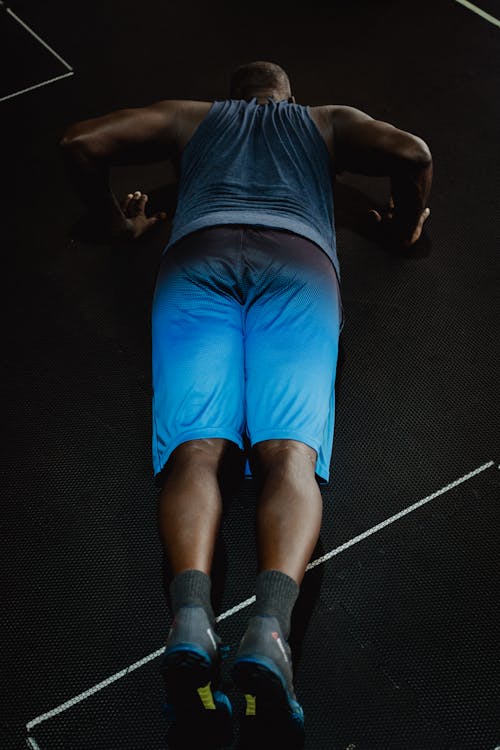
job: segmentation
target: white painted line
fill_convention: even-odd
[[[256,598],[255,595],[241,602],[237,605],[228,610],[220,615],[216,618],[216,622],[219,622],[223,620],[228,618],[234,614],[247,607],[254,603]]]
[[[22,94],[44,86],[50,84],[54,82],[74,75],[73,71],[50,79],[16,92],[0,98],[0,102],[18,96]]]
[[[26,728],[28,732],[37,725],[59,714],[103,689],[114,682],[126,676],[133,671],[139,668],[158,657],[164,652],[164,646],[156,651],[113,675],[69,700],[52,710],[43,714],[27,723]]]
[[[495,461],[490,461],[409,507],[354,538],[337,548],[310,563],[306,568],[309,570],[327,561],[341,552],[359,542],[437,497],[452,489],[482,472],[494,465]],[[28,732],[35,726],[59,714],[98,692],[104,688],[158,657],[164,652],[164,646],[156,651],[113,675],[48,712],[43,714],[28,722],[26,728]],[[225,619],[250,605],[256,600],[254,595],[221,614],[217,619],[217,622]]]
[[[43,46],[65,66],[69,71],[73,71],[73,68],[54,50],[21,19],[13,12],[10,8],[6,7],[5,10],[10,15],[21,25]]]
[[[2,97],[0,97],[0,102],[4,101],[52,83],[68,77],[74,75],[74,71],[72,67],[32,29],[8,7],[6,7],[4,2],[0,0],[0,6],[4,7],[7,13],[11,16],[25,29],[45,48],[59,61],[65,66],[69,72],[52,78]]]
[[[474,12],[481,17],[496,26],[500,28],[500,20],[496,19],[495,17],[484,11],[480,8],[467,0],[455,0],[459,3],[470,10]]]
[[[387,519],[368,530],[350,540],[344,544],[310,563],[306,568],[309,570],[327,561],[352,546],[391,524],[432,500],[466,481],[494,465],[494,461],[490,461],[482,466],[423,499]]]
[[[35,739],[31,737],[27,737],[27,739],[26,744],[29,749],[30,750],[41,750],[38,744],[35,740]]]

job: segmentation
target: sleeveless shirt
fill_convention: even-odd
[[[267,104],[258,104],[256,97],[250,100],[216,100],[183,151],[177,207],[174,216],[171,237],[164,251],[187,234],[205,227],[224,224],[244,224],[285,229],[305,237],[320,247],[330,258],[340,280],[333,212],[333,195],[329,153],[325,143],[309,112],[309,107],[285,101],[276,102],[269,96]]]

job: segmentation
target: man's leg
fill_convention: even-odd
[[[292,440],[268,440],[257,444],[255,450],[263,477],[263,485],[258,507],[258,550],[260,571],[277,570],[287,575],[300,584],[319,536],[322,517],[322,497],[315,477],[316,451],[303,443]]]
[[[222,503],[219,478],[230,443],[223,439],[212,438],[192,440],[178,446],[170,457],[165,480],[159,499],[159,528],[161,537],[173,577],[184,571],[196,569],[210,576],[214,548],[222,511]]]
[[[228,703],[216,692],[220,656],[211,601],[210,571],[222,512],[221,487],[225,467],[233,462],[240,465],[242,440],[245,425],[243,319],[235,259],[241,243],[241,229],[237,227],[211,227],[188,235],[167,250],[160,266],[152,308],[153,460],[155,474],[165,476],[159,501],[159,528],[172,576],[170,587],[173,621],[162,664],[168,699],[184,720],[183,730],[198,728],[203,735],[208,723],[226,719],[231,715]],[[191,747],[207,746],[192,740]]]
[[[251,741],[256,743],[275,732],[287,741],[289,747],[301,746],[303,735],[303,713],[294,693],[291,653],[287,641],[289,635],[291,615],[307,565],[319,536],[322,514],[322,498],[315,478],[316,452],[304,443],[292,440],[267,440],[256,444],[255,450],[263,480],[262,490],[258,507],[258,538],[259,572],[256,584],[255,614],[251,618],[238,650],[233,671],[235,680],[246,696],[246,719]]]
[[[168,699],[172,703],[184,735],[191,727],[196,716],[203,723],[194,730],[215,732],[217,736],[229,737],[231,708],[226,696],[216,690],[218,681],[220,640],[214,630],[215,620],[211,602],[211,585],[210,574],[214,549],[222,512],[222,501],[219,481],[235,446],[225,439],[210,438],[187,441],[176,448],[170,457],[159,501],[159,529],[172,576],[170,591],[173,620],[162,664]]]
[[[318,247],[304,238],[278,231],[254,229],[246,233],[248,252],[254,261],[256,284],[249,295],[245,333],[246,412],[248,434],[263,475],[263,484],[258,510],[259,573],[256,584],[256,606],[235,658],[233,674],[236,682],[247,697],[247,726],[258,733],[254,745],[273,727],[276,735],[288,731],[299,734],[303,731],[303,714],[294,692],[290,649],[287,644],[291,615],[306,567],[318,539],[322,515],[322,501],[315,475],[327,480],[333,436],[335,398],[334,388],[341,310],[338,282],[332,262]],[[295,744],[287,740],[287,748]]]

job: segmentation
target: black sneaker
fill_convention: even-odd
[[[283,636],[277,618],[257,615],[250,619],[248,627],[237,652],[232,670],[232,676],[237,686],[245,694],[246,709],[241,728],[243,747],[255,747],[280,746],[289,748],[302,747],[304,739],[304,717],[302,708],[296,698],[293,686],[291,652],[288,644]]]
[[[203,747],[222,747],[231,743],[232,731],[231,723],[232,715],[231,703],[225,694],[217,689],[220,675],[220,639],[211,626],[205,610],[198,606],[187,606],[179,609],[171,627],[160,669],[164,679],[166,691],[168,716],[174,720],[170,733],[171,747],[193,747],[193,742],[203,740]]]

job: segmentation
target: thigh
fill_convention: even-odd
[[[296,243],[286,258],[286,263],[277,255],[274,273],[267,273],[248,310],[245,348],[247,429],[252,445],[263,440],[278,439],[297,440],[313,448],[318,455],[317,472],[323,479],[327,479],[333,434],[335,401],[335,381],[342,310],[336,274],[330,260],[319,248],[304,240],[308,247]]]
[[[244,427],[244,375],[242,330],[240,306],[208,280],[209,258],[197,259],[192,251],[192,240],[188,252],[182,254],[182,247],[174,247],[165,254],[159,272],[152,305],[153,445],[153,458],[155,473],[160,472],[173,450],[183,442],[202,438],[225,438],[242,447],[242,435]]]

